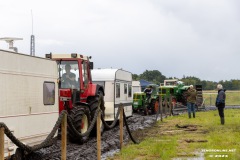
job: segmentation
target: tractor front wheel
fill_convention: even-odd
[[[82,134],[86,132],[87,132],[88,129],[90,124],[90,114],[88,106],[80,105],[76,106],[70,111],[69,117],[73,123],[74,126],[77,131]],[[74,133],[70,128],[69,130],[69,137],[72,142],[80,142],[80,144],[83,140],[82,136],[81,138],[75,134]],[[86,136],[85,138],[87,138]]]

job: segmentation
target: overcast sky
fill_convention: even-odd
[[[146,70],[159,70],[164,76],[171,77],[195,76],[203,80],[219,81],[221,80],[240,79],[240,0],[67,0],[43,0],[39,1],[29,0],[7,0],[0,2],[0,37],[14,37],[23,38],[23,40],[14,43],[20,53],[30,54],[30,37],[32,33],[32,26],[31,9],[33,13],[33,33],[35,36],[35,55],[42,57],[48,52],[57,53],[78,53],[91,56],[96,68],[121,68],[136,74],[142,73]],[[0,41],[0,49],[7,49],[8,45],[4,41]]]

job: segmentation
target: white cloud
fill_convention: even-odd
[[[239,68],[240,64],[236,61],[239,59],[240,27],[239,9],[240,3],[236,0],[168,0],[100,0],[82,0],[58,1],[54,0],[48,1],[44,0],[40,1],[35,1],[25,0],[19,1],[9,0],[0,2],[0,18],[3,23],[0,24],[0,37],[12,36],[25,38],[15,43],[20,52],[30,53],[30,36],[32,32],[31,19],[31,10],[33,11],[34,21],[34,32],[36,39],[36,52],[40,57],[49,52],[66,53],[77,52],[92,56],[96,67],[108,67],[123,68],[132,72],[139,74],[146,70],[157,69],[167,76],[173,76],[181,78],[183,75],[196,76],[202,79],[213,80],[231,79],[236,78],[240,79],[240,76],[235,68]],[[5,44],[0,41],[0,47],[4,48]]]

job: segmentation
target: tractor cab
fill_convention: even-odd
[[[146,115],[150,113],[155,114],[157,110],[157,108],[155,108],[156,99],[157,99],[159,92],[159,90],[158,85],[154,84],[150,84],[145,88],[151,88],[152,92],[149,98],[147,94],[148,93],[142,92],[135,92],[133,95],[133,105],[132,103],[133,111],[135,112],[139,111],[144,112],[144,115]]]
[[[65,110],[71,110],[76,103],[90,103],[92,99],[100,94],[104,95],[104,92],[103,87],[97,84],[93,84],[92,81],[91,73],[91,69],[93,69],[93,62],[90,62],[91,56],[90,57],[81,55],[76,53],[68,54],[53,54],[49,53],[51,54],[46,54],[46,58],[49,58],[56,61],[57,63],[59,75],[58,79],[59,91],[59,112],[60,112],[65,109]],[[64,108],[64,103],[66,104],[65,102],[69,103],[67,109],[66,109],[66,105]],[[91,112],[91,107],[90,110]]]
[[[46,58],[49,58],[56,61],[58,69],[58,76],[59,98],[59,114],[62,110],[66,110],[72,118],[75,129],[81,133],[85,133],[89,127],[90,123],[93,119],[98,107],[98,102],[100,98],[102,100],[100,108],[102,110],[102,114],[104,117],[104,109],[105,111],[104,102],[102,96],[104,96],[104,90],[102,85],[96,84],[92,84],[91,69],[93,69],[93,64],[94,63],[90,62],[91,57],[84,56],[76,53],[68,54],[53,54],[49,53],[51,54],[46,54]],[[74,141],[76,140],[75,134],[70,134],[70,138]],[[95,134],[96,129],[94,128],[92,132]]]

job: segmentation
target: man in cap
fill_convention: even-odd
[[[224,117],[224,112],[225,104],[226,96],[225,91],[226,91],[221,84],[218,84],[217,86],[218,94],[216,98],[216,102],[215,104],[218,109],[219,115],[220,117],[220,121],[223,126],[225,122]]]
[[[191,118],[191,110],[193,114],[193,118],[195,118],[195,106],[197,93],[193,86],[194,85],[190,85],[189,89],[187,91],[187,100],[188,114],[189,118]]]

